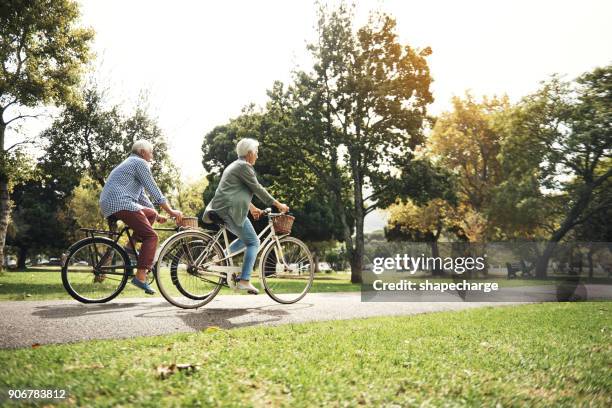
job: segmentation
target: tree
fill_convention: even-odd
[[[325,244],[315,244],[320,252],[324,252],[333,240],[342,239],[342,227],[332,205],[324,194],[319,193],[325,187],[317,182],[317,178],[307,169],[290,166],[278,155],[276,150],[266,144],[266,135],[273,119],[267,112],[256,112],[252,106],[245,109],[241,115],[226,124],[216,127],[206,135],[202,146],[204,167],[208,172],[207,178],[208,184],[203,195],[204,204],[213,199],[223,169],[236,159],[235,146],[239,139],[246,137],[254,138],[262,141],[259,150],[259,157],[254,167],[263,185],[270,189],[273,194],[288,200],[292,213],[297,217],[292,230],[292,235],[302,238],[309,243],[312,249],[314,243],[328,242]],[[266,227],[263,222],[255,222],[255,229]],[[258,199],[254,197],[256,205],[261,206]]]
[[[57,252],[66,247],[74,237],[72,233],[76,226],[67,215],[64,206],[64,196],[56,190],[57,182],[62,183],[66,180],[50,180],[47,172],[48,168],[42,167],[39,162],[33,170],[33,176],[15,183],[12,195],[15,203],[7,235],[7,245],[17,248],[18,264],[18,269],[26,269],[26,258],[33,253],[38,253],[42,251],[50,251]]]
[[[80,181],[79,185],[75,187],[66,205],[70,214],[80,228],[88,228],[105,229],[107,225],[101,212],[99,204],[99,200],[101,189],[99,184],[86,175]]]
[[[472,241],[488,240],[494,236],[498,213],[491,210],[495,188],[505,179],[500,160],[501,147],[508,133],[507,129],[510,106],[508,98],[483,98],[482,102],[478,102],[467,92],[465,98],[453,97],[453,110],[442,114],[437,120],[428,144],[429,150],[437,164],[456,174],[458,199],[462,206],[462,229]]]
[[[397,168],[409,168],[416,148],[423,142],[423,129],[427,121],[426,106],[433,101],[429,87],[431,79],[425,58],[431,53],[430,49],[417,50],[399,43],[395,32],[396,22],[391,16],[383,14],[372,15],[368,24],[354,32],[352,24],[352,14],[343,3],[331,13],[321,8],[318,25],[318,42],[309,46],[315,62],[312,72],[298,72],[292,85],[285,89],[279,82],[269,91],[270,101],[266,109],[272,119],[264,143],[276,152],[286,166],[298,169],[304,174],[313,174],[324,187],[343,226],[343,235],[351,265],[351,281],[360,283],[364,251],[364,217],[375,209],[389,206],[399,195],[405,195],[404,184]],[[307,179],[300,182],[302,188],[306,188]],[[351,237],[354,226],[355,238]]]
[[[556,77],[545,83],[539,91],[523,100],[513,125],[511,138],[507,149],[521,150],[524,159],[515,163],[513,175],[519,177],[526,172],[531,178],[535,175],[539,188],[561,197],[565,210],[558,225],[549,237],[547,245],[536,266],[536,276],[545,277],[549,259],[558,243],[571,230],[610,209],[612,205],[609,194],[604,195],[606,183],[612,174],[610,163],[612,156],[612,64],[584,74],[573,83],[563,81]]]
[[[47,141],[46,156],[43,160],[55,162],[59,167],[53,169],[51,173],[66,172],[74,175],[77,180],[76,184],[67,185],[64,190],[68,196],[84,175],[88,176],[102,188],[110,172],[131,153],[131,145],[138,139],[148,139],[155,147],[155,162],[152,167],[153,174],[161,190],[168,194],[174,187],[176,179],[176,170],[168,155],[165,137],[155,121],[147,116],[145,109],[140,103],[132,115],[123,115],[118,105],[109,106],[106,101],[105,94],[93,83],[82,89],[81,100],[68,104],[51,126],[42,133],[42,138]]]
[[[207,178],[203,177],[191,182],[185,182],[179,181],[176,187],[175,200],[178,209],[182,211],[185,216],[195,216],[204,208],[202,199],[204,190],[205,190],[208,184]]]
[[[78,3],[70,0],[13,0],[2,4],[0,8],[0,256],[0,271],[3,266],[4,258],[3,253],[10,213],[9,183],[14,176],[10,164],[12,152],[18,145],[31,141],[29,137],[8,147],[4,144],[8,128],[18,121],[33,116],[23,112],[23,108],[35,108],[43,104],[53,103],[62,104],[72,99],[75,88],[79,81],[82,68],[89,58],[89,46],[94,31],[76,26],[79,15]]]
[[[389,208],[390,215],[385,232],[385,237],[389,240],[404,240],[416,242],[426,242],[430,243],[433,258],[439,256],[438,242],[443,232],[453,230],[459,224],[455,210],[448,202],[440,199],[434,199],[421,206],[415,205],[413,202],[401,203],[393,205]],[[442,275],[442,269],[434,269],[433,275]]]

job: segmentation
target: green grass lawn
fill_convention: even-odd
[[[6,272],[0,273],[0,300],[39,300],[62,299],[72,299],[63,287],[59,268],[35,268],[22,272]],[[311,292],[335,292],[360,291],[360,285],[350,284],[350,274],[340,273],[316,273]],[[140,289],[128,283],[118,298],[141,297],[148,296]],[[234,292],[224,287],[220,294],[234,294]],[[254,275],[253,283],[262,288],[258,283],[257,274]]]
[[[65,290],[62,284],[59,267],[48,267],[44,268],[34,268],[21,272],[0,272],[0,300],[40,300],[63,299],[72,299]],[[311,292],[338,292],[361,291],[360,285],[350,283],[350,273],[320,273],[316,274]],[[490,279],[486,282],[498,282],[501,287],[509,287],[548,284],[555,284],[554,280],[511,279]],[[141,297],[146,296],[141,290],[128,283],[125,288],[119,296],[119,298]],[[258,281],[258,273],[253,273],[253,282],[263,293],[263,288]],[[223,288],[220,294],[236,294],[227,288]],[[405,276],[410,279],[417,281],[430,278]],[[450,278],[436,279],[440,281],[453,282]],[[158,294],[154,296],[162,296]]]
[[[581,406],[608,407],[612,405],[612,304],[608,302],[553,303],[479,309],[409,316],[222,330],[212,328],[196,333],[112,341],[108,340],[0,351],[0,389],[33,388],[55,388],[68,390],[69,399],[63,403],[76,406],[283,406],[291,407],[317,406]],[[199,365],[197,371],[178,371],[163,380],[156,370],[174,363]]]

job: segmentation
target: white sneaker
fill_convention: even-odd
[[[250,294],[252,294],[257,295],[260,291],[249,282],[246,284],[242,283],[240,280],[236,286],[237,291],[238,290],[245,290]]]

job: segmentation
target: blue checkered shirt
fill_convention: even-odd
[[[123,210],[134,211],[139,211],[144,207],[154,208],[153,204],[158,205],[165,203],[166,199],[158,187],[153,178],[150,168],[149,163],[136,154],[132,154],[120,164],[112,170],[103,188],[99,202],[104,217],[108,217],[116,212]],[[153,200],[153,203],[145,193],[145,190]]]

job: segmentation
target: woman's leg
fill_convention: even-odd
[[[245,219],[243,225],[239,227],[228,217],[224,218],[224,220],[228,229],[239,238],[229,247],[230,253],[236,252],[246,246],[240,279],[244,281],[248,281],[251,275],[259,248],[260,244],[260,241],[249,219]]]
[[[240,279],[244,281],[249,281],[254,265],[260,245],[260,241],[248,217],[242,225],[242,236],[239,238],[245,243],[246,247]]]

